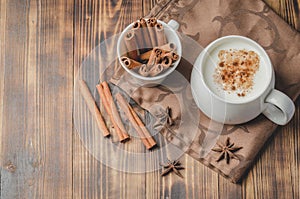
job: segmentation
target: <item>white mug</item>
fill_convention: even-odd
[[[195,102],[202,112],[215,121],[227,124],[238,124],[250,121],[262,113],[269,119],[275,123],[280,125],[284,125],[288,123],[294,114],[295,108],[293,101],[288,96],[274,88],[275,82],[275,76],[271,62],[267,54],[263,48],[253,40],[240,36],[232,35],[219,38],[211,43],[201,52],[196,61],[191,76],[191,84],[192,92]],[[252,50],[259,55],[260,61],[259,71],[255,74],[255,78],[253,88],[250,92],[249,96],[245,97],[231,97],[233,94],[226,94],[226,91],[215,89],[217,85],[213,80],[212,76],[218,63],[218,52],[225,49],[239,49]]]
[[[179,58],[173,65],[172,67],[165,72],[156,76],[152,77],[145,77],[127,68],[121,60],[122,55],[124,55],[127,51],[124,44],[124,38],[127,32],[132,28],[134,23],[129,24],[122,32],[119,37],[117,44],[117,52],[119,61],[121,65],[125,70],[128,73],[135,79],[137,84],[141,86],[154,86],[159,84],[170,74],[175,70],[179,63],[181,58],[182,52],[182,48],[180,40],[176,32],[176,31],[179,27],[179,23],[178,22],[174,20],[170,20],[167,24],[161,20],[157,20],[158,23],[161,23],[164,28],[164,31],[167,39],[169,43],[174,43],[176,47],[176,53],[178,54]]]

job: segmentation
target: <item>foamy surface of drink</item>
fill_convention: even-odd
[[[205,55],[204,54],[205,59],[203,62],[203,77],[206,84],[213,93],[221,98],[226,101],[232,103],[243,103],[254,99],[262,94],[269,83],[272,74],[266,64],[264,53],[261,49],[257,48],[251,44],[246,43],[237,39],[235,40],[225,41],[215,46],[208,51],[204,51]],[[241,91],[237,88],[236,90],[225,90],[221,84],[217,82],[215,77],[216,75],[216,69],[219,65],[219,59],[218,55],[221,50],[232,50],[230,49],[250,51],[254,51],[259,57],[259,67],[254,76],[252,86],[244,95],[240,95]]]

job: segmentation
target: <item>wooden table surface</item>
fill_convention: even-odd
[[[184,179],[172,175],[162,178],[159,171],[142,174],[125,173],[107,167],[90,155],[82,143],[74,127],[72,119],[73,107],[74,78],[82,61],[94,47],[106,38],[121,31],[128,23],[147,13],[156,4],[155,0],[49,0],[45,1],[27,0],[0,0],[0,137],[0,169],[1,186],[0,199],[21,198],[123,198],[227,198],[231,199],[244,198],[280,198],[285,199],[300,198],[300,138],[299,134],[300,124],[300,100],[296,101],[297,106],[295,116],[289,124],[283,127],[279,127],[264,148],[246,177],[241,184],[233,184],[187,155],[183,155],[180,159],[187,168],[182,172]],[[300,0],[267,0],[266,2],[292,26],[300,30]]]

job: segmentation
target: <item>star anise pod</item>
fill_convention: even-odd
[[[168,158],[167,162],[168,163],[164,165],[160,165],[164,167],[164,169],[162,173],[161,172],[161,176],[164,176],[170,173],[171,172],[173,172],[180,177],[183,178],[182,174],[178,171],[184,168],[179,161],[180,160],[170,161]]]
[[[157,114],[155,115],[158,119],[154,125],[154,128],[161,127],[166,126],[164,125],[171,127],[169,126],[173,126],[175,123],[173,119],[172,118],[171,112],[172,112],[170,107],[169,106],[164,110],[161,108]]]
[[[167,122],[167,123],[170,127],[171,126],[174,124],[173,118],[172,120],[171,109],[169,106],[166,108]]]
[[[231,159],[235,159],[239,160],[239,157],[237,155],[233,154],[244,147],[240,147],[234,146],[234,143],[230,143],[230,139],[228,136],[224,145],[222,142],[221,144],[217,143],[218,147],[213,148],[212,151],[214,151],[220,153],[220,155],[216,161],[218,162],[224,159],[225,159],[227,164],[229,164],[230,160]]]

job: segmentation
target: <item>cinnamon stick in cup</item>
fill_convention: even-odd
[[[147,65],[143,64],[139,69],[139,71],[138,71],[140,75],[144,76],[145,77],[149,76],[149,67],[148,69]]]
[[[144,41],[144,45],[143,47],[144,49],[151,48],[152,46],[151,39],[149,33],[149,29],[148,29],[146,20],[143,18],[140,19],[140,25],[141,23],[143,37]]]
[[[79,80],[79,88],[82,95],[87,105],[90,112],[94,117],[96,121],[98,127],[102,132],[104,137],[106,137],[110,135],[110,133],[107,128],[105,124],[104,120],[99,110],[89,89],[84,80]]]
[[[162,46],[162,45],[166,44],[166,36],[165,34],[163,25],[159,23],[158,22],[155,26],[155,28],[157,39],[157,44],[158,46]]]
[[[156,76],[164,71],[164,66],[163,68],[162,64],[157,64],[153,66],[149,71],[149,75],[152,77]]]
[[[148,51],[140,55],[140,59],[143,60],[149,60],[151,56],[151,54],[153,51],[156,55],[163,56],[167,53],[170,53],[171,49],[171,48],[168,47],[171,46],[175,46],[171,44],[167,44],[161,47],[156,47],[151,50]],[[170,50],[167,50],[168,49]]]
[[[173,43],[171,42],[166,44],[158,47],[161,49],[167,51],[175,51],[176,49],[176,45]]]
[[[155,64],[159,63],[159,62],[161,58],[162,54],[166,53],[157,47],[156,47],[154,48],[153,49],[150,55],[149,59],[147,63],[147,66],[153,66]]]
[[[165,69],[169,68],[172,64],[172,59],[170,55],[168,56],[164,56],[162,59],[162,60],[161,64],[164,69]]]
[[[172,62],[174,62],[178,60],[179,58],[178,54],[174,52],[171,51],[171,52],[165,54],[165,56],[172,58]]]
[[[145,45],[144,42],[143,33],[141,29],[142,27],[140,21],[135,21],[137,22],[134,22],[132,29],[133,33],[134,32],[136,39],[136,40],[138,44],[138,48],[140,52],[141,52]]]
[[[109,88],[104,89],[104,87],[109,87],[108,86],[106,82],[105,83],[99,84],[96,87],[98,91],[99,95],[106,110],[114,127],[115,128],[119,138],[120,142],[122,142],[126,141],[129,137],[125,130],[125,128],[121,120],[118,112],[113,101],[109,102],[110,97],[109,97],[111,94],[109,90]]]
[[[148,18],[147,23],[148,29],[151,40],[151,43],[153,47],[156,46],[157,46],[157,40],[156,35],[155,26],[157,23],[157,22],[156,18],[153,18],[153,17],[149,19]]]
[[[147,23],[145,19],[144,18],[140,18],[140,20],[139,20],[142,28],[146,28],[147,27]]]
[[[124,56],[120,58],[122,59],[121,60],[128,69],[133,69],[137,67],[142,65],[141,63],[137,61]]]
[[[142,122],[138,117],[132,108],[120,93],[116,93],[116,98],[120,107],[125,113],[131,123],[139,135],[143,143],[147,149],[149,149],[153,148],[156,144],[155,140],[153,139]]]
[[[157,23],[157,19],[154,17],[152,17],[148,19],[150,24],[153,24],[155,26]]]
[[[134,31],[130,30],[126,35],[124,41],[125,39],[125,44],[127,51],[128,56],[132,59],[136,60],[138,59],[139,51],[138,46],[135,35]]]
[[[152,65],[155,63],[157,58],[158,58],[158,54],[154,51],[154,48],[151,52],[149,59],[147,63],[147,66]]]

